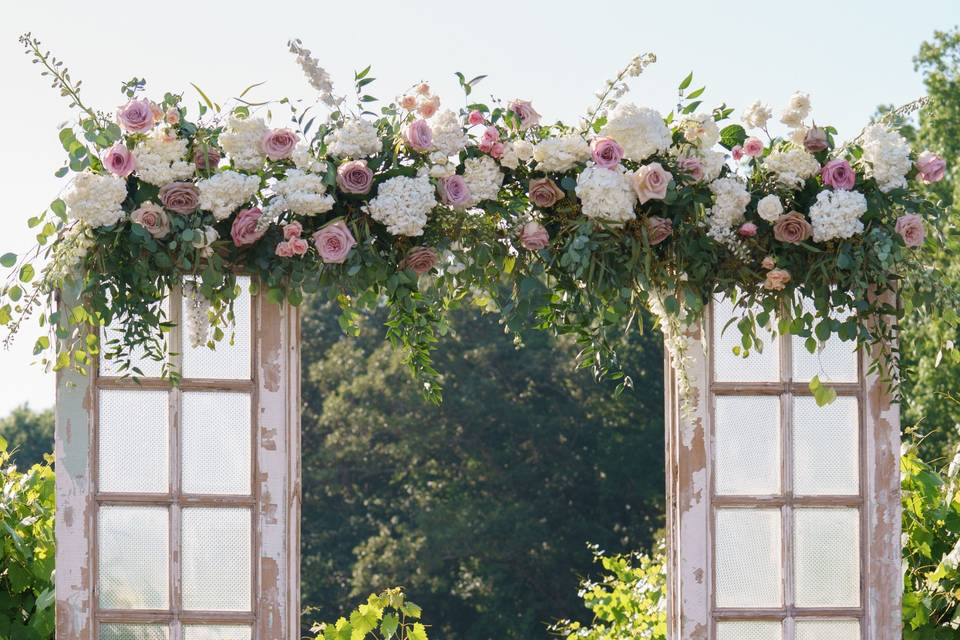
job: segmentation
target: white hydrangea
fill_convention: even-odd
[[[195,164],[183,160],[187,153],[188,141],[180,138],[168,137],[158,133],[150,136],[138,143],[133,152],[136,159],[136,172],[139,178],[145,182],[159,187],[172,182],[192,177],[195,171]]]
[[[628,178],[622,168],[612,170],[590,164],[577,178],[576,193],[581,202],[583,214],[590,218],[619,225],[636,218],[634,209],[637,198]]]
[[[795,92],[791,97],[788,106],[781,115],[781,122],[786,125],[792,128],[797,128],[803,125],[803,120],[810,114],[811,106],[809,95],[801,92]]]
[[[539,170],[547,172],[564,172],[570,170],[577,164],[590,158],[591,154],[588,143],[581,136],[573,134],[547,138],[534,145],[532,156],[537,163]]]
[[[608,121],[601,131],[601,135],[611,137],[623,147],[626,158],[639,162],[660,151],[666,150],[671,145],[672,135],[661,114],[650,108],[639,107],[630,103],[624,103],[617,106],[609,115]]]
[[[488,156],[483,156],[479,158],[467,158],[464,163],[464,171],[463,178],[470,191],[472,203],[475,204],[484,200],[496,200],[503,182],[504,176],[497,163],[494,159]]]
[[[748,128],[765,128],[773,113],[771,109],[759,101],[755,101],[745,108],[742,115],[742,120]]]
[[[516,140],[510,143],[520,162],[528,162],[533,158],[534,152],[534,145],[528,141],[524,140]]]
[[[200,192],[199,201],[200,209],[210,211],[218,221],[227,218],[239,207],[253,198],[260,188],[260,179],[256,176],[250,176],[230,170],[225,170],[197,183]]]
[[[291,156],[295,166],[300,170],[320,174],[325,174],[327,170],[327,163],[314,157],[308,145],[301,143],[296,146]]]
[[[728,229],[742,222],[746,208],[750,202],[750,195],[745,185],[741,180],[731,177],[727,177],[716,180],[710,184],[710,190],[714,194],[715,204],[708,212],[708,218],[711,229],[716,228]]]
[[[772,223],[783,214],[784,210],[781,200],[776,194],[769,194],[760,199],[757,205],[757,212],[760,218]]]
[[[868,209],[866,198],[860,192],[841,190],[824,190],[819,193],[815,203],[811,206],[809,214],[813,230],[813,241],[822,242],[839,238],[848,238],[863,232],[864,226],[860,218]]]
[[[703,149],[709,149],[715,145],[720,140],[720,131],[711,114],[694,114],[696,115],[686,116],[681,123],[681,128],[687,141],[696,145]]]
[[[429,125],[432,131],[432,139],[435,150],[445,157],[456,155],[466,147],[468,139],[457,114],[450,110],[442,110],[429,120]]]
[[[328,141],[328,155],[339,158],[360,159],[378,154],[382,148],[382,142],[379,137],[376,126],[369,121],[359,118],[353,118],[346,121],[332,132]]]
[[[724,152],[705,149],[698,153],[701,161],[703,172],[703,181],[708,183],[718,178],[726,162],[727,156]]]
[[[302,171],[298,169],[291,169],[286,172],[285,178],[274,184],[271,189],[279,197],[271,202],[272,206],[303,216],[310,216],[326,212],[332,209],[334,204],[334,198],[326,193],[327,188],[322,176]]]
[[[414,178],[403,176],[396,176],[379,185],[378,194],[363,208],[373,219],[386,225],[388,232],[394,235],[413,236],[421,236],[429,214],[437,204],[434,187],[426,176]]]
[[[862,134],[861,145],[863,152],[862,158],[867,164],[866,175],[875,179],[881,191],[886,192],[896,188],[905,187],[907,183],[905,177],[911,168],[909,143],[898,133],[878,124],[874,124],[866,128]]]
[[[801,149],[791,149],[784,151],[773,151],[763,160],[763,166],[769,171],[776,174],[778,182],[786,187],[798,188],[802,186],[805,180],[814,176],[820,171],[820,165],[814,156]]]
[[[126,183],[124,179],[111,175],[105,175],[83,172],[75,177],[70,188],[63,197],[70,217],[83,222],[91,228],[113,225],[125,216],[121,206],[127,196]]]
[[[224,150],[231,158],[235,167],[245,171],[258,171],[262,166],[266,157],[261,148],[261,141],[263,137],[269,130],[262,118],[240,118],[231,116],[228,121],[226,130],[220,134],[219,139],[220,144]]]

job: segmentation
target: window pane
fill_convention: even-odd
[[[858,620],[797,620],[796,625],[796,631],[795,636],[796,640],[861,640],[860,628]]]
[[[715,474],[715,490],[716,494],[762,495],[780,493],[780,430],[779,399],[775,396],[717,396],[715,400],[715,432],[714,436]]]
[[[98,564],[100,601],[101,608],[116,609],[165,609],[169,607],[168,534],[168,513],[166,507],[114,506],[104,506],[99,509],[98,520],[99,560]]]
[[[844,341],[834,334],[825,344],[818,343],[816,351],[812,354],[805,347],[806,337],[792,336],[793,379],[797,381],[806,382],[818,375],[820,380],[826,382],[856,382],[858,375],[858,360],[854,341]],[[821,321],[816,318],[816,311],[810,299],[804,299],[804,311],[814,316],[815,325]],[[846,318],[834,317],[841,320]]]
[[[251,640],[252,634],[252,629],[248,626],[210,626],[190,625],[183,628],[183,640]]]
[[[794,567],[796,582],[796,604],[800,607],[859,607],[860,561],[860,533],[859,510],[850,508],[805,508],[794,510]]]
[[[100,624],[99,640],[169,640],[169,629],[165,626],[142,624]]]
[[[829,405],[818,407],[813,397],[795,397],[794,402],[793,440],[794,454],[794,488],[797,495],[856,495],[860,493],[859,476],[859,425],[858,402],[855,397],[841,396]]]
[[[779,509],[742,509],[720,509],[716,511],[715,532],[716,554],[716,602],[718,607],[776,607],[782,605],[781,519]]]
[[[108,492],[136,492],[167,493],[169,469],[168,450],[169,437],[168,392],[156,390],[101,390],[99,394],[98,455],[99,491]]]
[[[104,327],[101,332],[101,348],[99,358],[99,376],[114,377],[128,375],[137,375],[154,378],[160,377],[164,362],[151,359],[145,357],[146,350],[142,347],[136,348],[131,351],[131,367],[139,368],[142,373],[138,374],[130,369],[121,371],[118,362],[112,359],[108,360],[105,356],[110,349],[108,341],[120,338],[120,321],[116,320],[108,327]],[[163,322],[169,320],[169,301],[165,298],[161,306],[161,316]],[[163,341],[167,336],[163,334]]]
[[[182,578],[183,608],[191,610],[231,611],[249,611],[251,607],[251,564],[252,560],[251,541],[251,510],[243,508],[185,508],[182,512]]]
[[[222,392],[184,392],[182,398],[182,473],[183,491],[187,493],[216,494],[250,494],[251,472],[251,407],[249,394]]]
[[[732,350],[735,345],[741,345],[741,334],[735,322],[723,329],[734,313],[733,304],[725,298],[714,302],[714,345],[715,379],[719,381],[738,382],[766,382],[779,380],[779,341],[763,328],[758,328],[757,333],[763,343],[762,353],[752,348],[748,357],[734,354]],[[743,309],[737,309],[736,317],[740,317]]]
[[[782,623],[778,621],[722,621],[717,623],[717,640],[779,640],[783,637],[782,628]]]
[[[183,376],[189,378],[234,379],[250,379],[251,343],[251,297],[249,291],[250,281],[249,277],[237,277],[240,293],[234,303],[235,326],[228,325],[224,329],[225,337],[220,341],[215,343],[215,349],[208,348],[205,342],[196,347],[192,346],[188,318],[190,301],[187,295],[183,295],[183,327],[182,332]],[[234,337],[233,344],[229,344],[231,335]]]

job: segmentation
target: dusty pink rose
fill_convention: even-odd
[[[515,100],[508,103],[508,109],[516,115],[520,123],[520,130],[526,130],[539,124],[540,120],[540,115],[532,106],[531,101],[519,100]]]
[[[743,147],[740,145],[736,145],[731,149],[731,153],[734,160],[738,162],[742,159],[744,154],[743,151]]]
[[[425,83],[420,83],[417,87],[417,92],[423,95],[428,95],[430,92],[430,88],[429,84],[424,82]]]
[[[282,128],[268,131],[264,133],[261,139],[260,144],[261,151],[270,159],[275,161],[290,157],[299,140],[299,135],[288,129]]]
[[[197,210],[199,203],[200,192],[198,187],[194,184],[190,182],[174,182],[162,186],[159,190],[158,196],[163,206],[170,210],[183,215],[190,214]]]
[[[438,255],[432,247],[418,246],[409,250],[400,264],[400,268],[414,271],[419,276],[428,272],[438,263]]]
[[[150,201],[146,201],[138,208],[132,212],[131,217],[132,222],[141,226],[154,238],[161,238],[167,235],[170,231],[170,222],[167,214],[162,207]]]
[[[283,235],[285,240],[289,240],[300,237],[302,233],[302,225],[298,222],[291,222],[283,226]]]
[[[761,263],[762,268],[769,270],[774,268],[776,264],[775,258],[771,256],[765,256]]]
[[[673,225],[671,220],[657,216],[652,216],[646,219],[645,223],[649,245],[658,245],[672,235]]]
[[[424,152],[429,151],[432,147],[432,131],[427,121],[423,119],[418,119],[407,126],[404,132],[404,137],[409,147],[417,151]]]
[[[306,239],[295,237],[297,238],[292,238],[287,241],[290,245],[292,251],[294,255],[302,256],[302,255],[306,254],[309,249],[309,245]]]
[[[591,144],[591,149],[593,161],[599,166],[609,169],[613,169],[619,164],[623,157],[624,152],[622,147],[614,139],[607,137],[601,137],[593,140]]]
[[[221,159],[221,154],[217,148],[205,144],[201,144],[194,149],[193,157],[193,161],[198,170],[203,171],[212,171],[217,168]]]
[[[773,230],[775,239],[781,242],[792,244],[797,244],[806,240],[812,235],[812,227],[803,214],[796,212],[791,212],[777,218],[773,224]]]
[[[424,118],[430,118],[438,111],[440,104],[440,100],[438,96],[433,96],[426,100],[421,102],[416,111]]]
[[[943,179],[945,175],[946,163],[944,159],[929,151],[924,151],[918,155],[916,163],[919,177],[921,181],[928,184],[937,182]]]
[[[238,212],[233,222],[231,229],[231,237],[235,245],[239,247],[252,245],[262,237],[267,229],[257,229],[258,221],[262,215],[261,209],[255,207],[248,209],[244,209]]]
[[[661,200],[665,197],[669,183],[672,179],[672,175],[656,162],[641,166],[629,179],[641,205],[651,200]]]
[[[546,229],[539,222],[533,221],[529,221],[522,227],[520,235],[520,243],[523,248],[532,251],[538,251],[549,246],[550,237]]]
[[[897,220],[895,226],[895,230],[902,238],[907,247],[916,248],[923,244],[925,236],[925,231],[922,219],[918,214],[903,214]]]
[[[826,131],[815,126],[808,130],[803,140],[804,148],[811,153],[816,153],[824,150],[828,148],[828,137]]]
[[[738,234],[742,237],[747,238],[751,238],[757,235],[758,228],[754,223],[750,222],[745,222],[740,226],[738,230]]]
[[[699,181],[703,179],[703,166],[701,161],[697,157],[688,156],[680,159],[678,163],[679,169],[696,181]]]
[[[127,177],[136,169],[136,159],[132,152],[123,144],[118,142],[111,147],[104,156],[102,161],[107,170],[119,177]]]
[[[275,254],[279,257],[289,258],[293,256],[293,249],[289,241],[282,241],[277,244],[275,250]]]
[[[791,275],[787,270],[774,268],[767,273],[765,282],[764,283],[764,288],[769,290],[782,291],[791,280]]]
[[[486,120],[481,112],[477,110],[474,110],[469,113],[468,121],[470,125],[477,125],[481,124]]]
[[[118,110],[117,115],[118,122],[123,129],[132,133],[144,133],[151,130],[157,122],[157,118],[155,112],[154,107],[150,100],[146,99],[140,99],[138,100],[132,100]]]
[[[565,193],[550,178],[537,178],[530,180],[528,188],[528,196],[531,202],[536,206],[542,208],[547,208],[551,207],[564,197]]]
[[[763,154],[764,144],[759,138],[751,137],[746,139],[743,145],[743,154],[750,157],[757,157]]]
[[[456,208],[462,208],[467,206],[471,200],[471,195],[470,190],[463,176],[459,175],[455,175],[441,179],[439,185],[439,189],[442,201],[446,204]]]
[[[369,192],[372,186],[373,180],[373,172],[367,165],[366,161],[362,160],[353,160],[338,166],[336,179],[339,188],[346,193],[361,194],[365,194]]]
[[[401,107],[409,111],[416,109],[417,100],[416,96],[412,95],[404,95],[401,99]]]
[[[178,109],[172,107],[167,110],[164,118],[167,124],[172,125],[177,125],[180,121],[180,113]]]
[[[856,174],[848,162],[842,159],[835,159],[827,162],[821,169],[821,176],[825,185],[842,190],[850,190],[855,185],[856,179]]]
[[[314,233],[312,237],[315,245],[323,262],[331,264],[341,264],[345,262],[351,250],[355,246],[356,241],[351,232],[343,220],[336,220]]]

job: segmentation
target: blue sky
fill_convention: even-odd
[[[645,0],[572,2],[561,0],[528,2],[427,0],[399,2],[245,2],[143,3],[100,0],[91,3],[60,0],[13,4],[5,9],[0,35],[3,86],[0,112],[5,144],[0,147],[0,183],[4,197],[0,252],[26,250],[33,240],[25,219],[41,211],[64,185],[52,175],[63,159],[56,130],[72,113],[22,53],[16,36],[31,30],[84,82],[83,95],[91,105],[110,111],[122,102],[119,83],[134,76],[148,78],[148,92],[180,91],[193,100],[192,81],[218,102],[236,95],[252,82],[268,81],[248,97],[261,100],[314,95],[284,45],[290,37],[300,37],[332,75],[338,86],[348,91],[354,70],[373,64],[371,93],[388,99],[416,81],[428,80],[447,105],[460,106],[461,98],[453,73],[489,74],[474,95],[530,99],[545,118],[575,120],[593,100],[593,93],[635,53],[655,51],[660,61],[633,83],[632,101],[668,112],[674,101],[675,87],[688,71],[695,71],[694,86],[706,85],[705,106],[725,102],[738,109],[758,98],[779,108],[796,89],[811,93],[815,120],[838,127],[842,139],[855,136],[879,103],[906,103],[922,94],[922,83],[911,62],[922,40],[960,23],[960,4],[955,0],[930,0],[915,4],[886,0],[779,2],[756,0],[649,2]],[[54,398],[52,377],[29,363],[36,332],[29,327],[11,350],[1,352],[0,416],[24,400],[36,407],[51,406]]]

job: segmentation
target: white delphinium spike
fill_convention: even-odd
[[[338,97],[333,92],[333,85],[329,73],[319,65],[318,59],[311,57],[310,50],[303,48],[300,38],[288,41],[289,51],[297,56],[297,61],[306,75],[311,86],[319,92],[321,101],[332,108],[336,108],[344,101],[344,97]]]
[[[210,307],[209,303],[203,296],[195,282],[187,280],[182,284],[182,291],[185,304],[184,322],[190,344],[194,348],[198,348],[206,344],[208,340],[209,328],[208,312]]]

